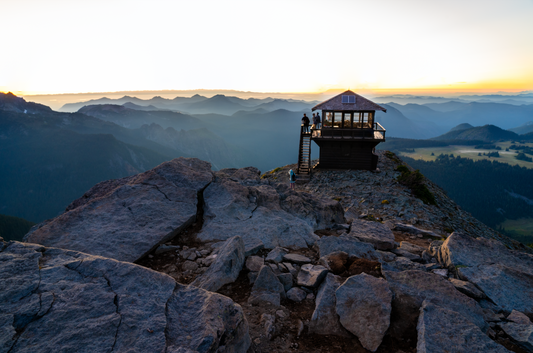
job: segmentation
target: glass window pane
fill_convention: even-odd
[[[335,112],[334,115],[333,127],[337,128],[341,127],[342,121],[342,112]]]
[[[329,113],[324,113],[326,114],[324,118],[324,127],[330,127],[332,126],[332,122],[333,116],[331,112],[327,112]]]
[[[344,113],[343,122],[343,128],[351,128],[351,113]]]

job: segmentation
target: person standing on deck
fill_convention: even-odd
[[[295,186],[296,176],[292,169],[290,169],[289,173],[289,177],[290,189],[295,190]]]
[[[319,129],[320,127],[319,128],[320,122],[320,118],[319,113],[316,113],[316,116],[314,113],[313,117],[313,121],[314,129]]]
[[[308,117],[307,117],[305,113],[301,121],[303,125],[303,132],[309,132],[309,125],[310,121]]]

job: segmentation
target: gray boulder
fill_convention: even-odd
[[[309,332],[324,335],[351,336],[341,324],[336,309],[336,301],[335,292],[342,283],[343,279],[330,273],[327,276],[320,286],[316,298],[315,310],[309,323]]]
[[[420,261],[421,259],[422,258],[418,255],[414,254],[411,252],[400,247],[400,248],[393,249],[392,252],[398,256],[402,256],[412,261]]]
[[[458,233],[453,233],[441,246],[438,256],[439,262],[444,266],[456,269],[459,277],[474,284],[483,291],[488,298],[508,313],[513,310],[533,314],[533,255],[508,249],[505,245],[496,240],[481,238],[474,238]]]
[[[453,278],[449,278],[449,280],[455,287],[458,290],[464,294],[474,299],[482,299],[486,298],[485,294],[474,285],[472,283]]]
[[[248,238],[244,240],[245,246],[245,256],[247,257],[253,255],[254,255],[259,251],[264,248],[264,244],[260,240],[253,238]]]
[[[266,261],[269,262],[279,263],[279,262],[283,261],[283,257],[288,253],[287,249],[282,248],[280,247],[276,247],[267,254]]]
[[[306,298],[307,294],[305,291],[297,287],[292,287],[287,293],[287,298],[292,301],[296,302],[300,302],[304,300]]]
[[[308,193],[292,191],[285,185],[270,185],[261,183],[259,177],[259,171],[255,172],[250,168],[244,168],[239,175],[221,171],[216,173],[216,180],[207,187],[204,193],[204,222],[202,230],[198,235],[198,240],[205,241],[225,240],[231,235],[239,235],[247,242],[251,239],[260,240],[268,250],[278,246],[293,248],[305,248],[314,244],[319,237],[313,233],[315,229],[325,228],[333,223],[342,222],[344,213],[340,204],[336,201],[315,196]]]
[[[318,265],[307,264],[302,266],[298,274],[297,279],[297,283],[299,286],[303,286],[307,287],[314,288],[318,287],[322,281],[327,275],[328,271],[324,266]]]
[[[227,297],[193,287],[178,284],[170,276],[133,264],[67,250],[36,245],[11,242],[0,254],[0,272],[3,278],[0,282],[0,341],[2,352],[34,352],[38,346],[40,351],[55,352],[60,346],[64,351],[83,352],[148,352],[181,351],[209,352],[217,350],[221,344],[232,352],[246,352],[250,344],[247,322],[240,306]]]
[[[422,256],[422,253],[426,250],[425,248],[409,242],[405,241],[401,241],[400,244],[400,250],[404,250],[419,256]]]
[[[527,316],[520,312],[513,310],[511,314],[506,318],[509,322],[500,324],[500,326],[504,332],[514,340],[518,344],[529,351],[533,351],[533,324]]]
[[[383,261],[381,264],[381,271],[391,271],[398,272],[410,270],[418,270],[425,271],[427,270],[425,266],[419,263],[414,262],[405,257],[397,257],[395,261],[387,262]]]
[[[351,225],[351,230],[349,235],[354,237],[363,242],[369,243],[373,245],[376,250],[391,250],[397,247],[398,243],[395,240],[394,233],[384,224],[378,222],[359,220],[361,219],[354,219]]]
[[[380,259],[380,255],[376,251],[372,245],[367,243],[362,242],[350,236],[345,235],[340,237],[330,236],[323,236],[318,242],[320,257],[322,257],[334,252],[342,251],[347,253],[348,255],[375,261]]]
[[[249,271],[254,272],[258,272],[264,264],[264,260],[262,257],[256,256],[249,256],[246,260],[246,267]]]
[[[243,267],[245,258],[244,256],[245,250],[243,240],[238,235],[227,240],[222,248],[218,252],[216,259],[211,265],[207,271],[193,281],[191,285],[210,291],[216,291],[224,285],[235,281]]]
[[[420,235],[432,238],[440,239],[442,236],[437,234],[432,231],[424,230],[416,227],[412,225],[400,223],[396,223],[393,229],[393,230],[400,231],[416,235]]]
[[[289,290],[293,287],[293,278],[292,274],[288,273],[282,273],[277,275],[278,279],[283,286],[285,291],[287,292]]]
[[[465,352],[472,353],[484,353],[488,352],[501,353],[510,352],[507,349],[493,341],[474,324],[462,315],[448,308],[444,308],[425,300],[420,310],[417,328],[418,333],[417,348],[417,353]]]
[[[416,321],[419,314],[419,310],[424,300],[457,312],[478,326],[481,330],[485,331],[488,327],[484,320],[482,309],[476,301],[456,290],[452,284],[441,276],[426,272],[414,270],[399,272],[383,271],[383,274],[388,283],[391,290],[394,294],[393,307],[396,313],[396,319],[392,321],[390,331],[393,336],[399,338],[404,337],[410,333],[414,335],[414,330],[416,326]]]
[[[336,311],[339,316],[341,324],[349,331],[357,336],[363,347],[373,352],[378,349],[390,324],[391,302],[393,296],[386,281],[380,278],[377,278],[363,273],[349,278],[335,291],[336,301]]]
[[[24,240],[31,243],[36,243],[51,247],[58,247],[111,258],[123,261],[133,262],[141,258],[161,244],[172,238],[196,220],[198,198],[197,194],[211,182],[213,177],[209,163],[193,158],[184,158],[180,157],[141,174],[116,180],[105,181],[96,185],[80,198],[69,205],[65,213],[53,219],[37,225],[25,236]]]
[[[263,266],[255,280],[248,302],[254,305],[260,305],[266,303],[270,303],[279,307],[281,298],[285,298],[285,292],[282,284],[269,266]]]
[[[297,254],[286,254],[285,256],[284,254],[283,260],[297,264],[302,264],[311,263],[311,259],[305,256]]]

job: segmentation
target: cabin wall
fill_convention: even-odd
[[[377,168],[378,156],[373,153],[373,149],[379,142],[345,141],[321,141],[319,142],[315,140],[320,147],[319,168],[334,169],[374,170]]]

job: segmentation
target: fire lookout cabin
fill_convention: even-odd
[[[349,90],[313,107],[312,111],[321,110],[321,123],[319,127],[306,132],[302,124],[301,131],[298,164],[298,174],[311,174],[311,140],[320,147],[319,162],[314,168],[337,169],[372,170],[377,168],[378,157],[375,153],[375,147],[381,142],[385,141],[385,130],[375,119],[375,112],[379,110],[385,112],[384,108]]]

